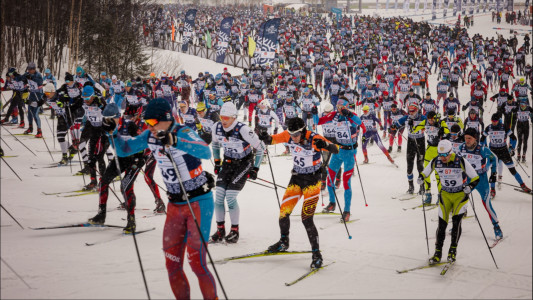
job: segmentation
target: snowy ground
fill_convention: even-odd
[[[315,216],[315,222],[319,231],[321,248],[326,263],[336,261],[333,265],[292,287],[285,287],[284,283],[295,279],[308,270],[311,255],[299,255],[258,258],[216,265],[229,298],[523,298],[532,299],[532,197],[503,184],[493,203],[506,239],[492,250],[499,268],[495,267],[475,218],[465,219],[456,264],[444,277],[439,275],[440,267],[397,275],[396,270],[414,267],[426,263],[428,256],[426,246],[423,215],[420,209],[403,211],[421,203],[421,196],[407,202],[391,199],[407,190],[405,151],[393,154],[400,168],[390,165],[377,147],[369,147],[370,165],[359,165],[360,176],[353,176],[352,218],[358,221],[347,225],[353,239],[349,240],[345,229],[336,216]],[[96,195],[73,197],[46,196],[41,192],[58,192],[80,189],[84,183],[81,177],[73,176],[69,167],[30,169],[52,163],[43,141],[25,136],[16,136],[36,153],[36,158],[9,134],[23,132],[13,127],[2,127],[1,136],[13,150],[1,143],[6,155],[18,155],[6,160],[24,180],[20,182],[2,161],[1,167],[1,202],[27,229],[21,230],[5,212],[1,211],[1,256],[32,288],[27,288],[6,265],[2,262],[0,298],[48,298],[65,299],[122,298],[146,298],[132,237],[123,237],[107,243],[88,247],[84,243],[104,240],[121,235],[121,229],[87,228],[35,231],[27,228],[83,222],[96,213],[98,202]],[[249,182],[239,196],[241,212],[240,239],[237,245],[212,245],[210,251],[215,260],[231,256],[261,251],[279,239],[278,208],[274,190]],[[137,238],[149,288],[152,298],[172,298],[161,248],[164,216],[146,218],[154,207],[153,197],[143,179],[138,178],[135,190],[137,197],[137,229],[156,227],[156,231],[140,234]],[[220,72],[224,66],[208,62],[203,63],[189,56],[175,53],[160,58],[179,57],[188,73],[195,75],[200,71]],[[292,216],[291,250],[309,250],[309,243],[299,216]],[[277,184],[287,186],[292,162],[287,157],[273,157],[272,162]],[[474,192],[475,205],[482,227],[490,242],[494,235],[490,221],[478,194]],[[434,250],[434,238],[437,225],[437,209],[427,211],[430,252]],[[472,32],[495,34],[489,17],[478,17]],[[54,145],[51,130],[43,123],[43,132],[56,162],[60,159],[59,145]],[[125,225],[125,212],[114,210],[107,213],[108,224]],[[192,298],[201,298],[197,280],[186,263]],[[272,179],[268,165],[263,165],[259,173],[259,178]],[[503,170],[504,182],[517,184],[509,172]],[[113,208],[119,203],[111,193],[107,209]],[[361,178],[369,207],[365,207],[361,190]],[[532,182],[521,169],[516,168],[530,187]],[[460,86],[461,99],[467,99],[468,89]],[[203,168],[212,172],[212,164],[206,160]],[[531,154],[529,154],[526,172],[531,173]],[[156,183],[163,184],[158,170],[155,176]],[[271,154],[282,152],[280,147],[271,149]],[[434,75],[431,79],[433,93],[436,80]],[[448,235],[444,249],[446,253],[450,239]],[[293,214],[300,214],[301,202]],[[42,115],[42,123],[52,122]],[[338,190],[342,205],[342,190]],[[73,173],[80,167],[73,165]],[[323,209],[320,201],[317,210]],[[223,297],[219,286],[219,298]],[[360,151],[357,158],[362,161]]]

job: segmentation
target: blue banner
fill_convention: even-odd
[[[222,20],[219,31],[217,37],[218,40],[216,46],[216,63],[223,63],[230,39],[231,30],[234,19],[233,17],[227,17]]]
[[[185,17],[184,26],[184,30],[182,42],[182,52],[186,52],[188,49],[188,45],[190,41],[191,41],[193,36],[194,26],[197,10],[195,9],[189,9],[186,14]]]
[[[256,49],[257,56],[254,55],[255,59],[255,64],[262,66],[271,65],[275,58],[277,48],[278,40],[278,31],[281,20],[280,18],[275,18],[267,21],[262,24],[262,29],[259,33],[257,37],[256,43],[257,43]]]
[[[342,9],[333,7],[332,6],[331,11],[332,13],[336,14],[337,21],[340,21],[342,16]]]

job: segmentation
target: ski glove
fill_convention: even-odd
[[[463,187],[463,192],[467,195],[469,195],[471,193],[471,189],[470,185],[467,185]]]
[[[218,175],[220,171],[222,163],[220,159],[215,159],[214,162],[215,163],[214,170],[215,175]]]
[[[341,111],[342,115],[348,118],[351,118],[353,114],[352,112],[347,109],[342,109]]]
[[[256,180],[258,175],[259,168],[255,167],[253,167],[250,171],[248,175],[249,179],[254,180]]]
[[[318,108],[315,106],[313,106],[311,110],[311,111],[313,115],[317,115],[318,113]]]
[[[316,139],[315,138],[314,143],[316,147],[316,148],[321,149],[325,148],[327,147],[327,143],[324,140],[320,139]]]
[[[417,183],[418,185],[422,185],[424,182],[424,178],[421,176],[419,176],[417,180]]]
[[[112,133],[116,127],[116,124],[113,118],[111,117],[105,117],[104,119],[103,117],[102,128],[103,130],[107,132]]]
[[[274,134],[278,134],[278,128],[275,128],[273,132]]]
[[[272,137],[265,131],[261,131],[258,136],[260,140],[264,142],[265,144],[270,145],[272,141]]]
[[[515,150],[511,148],[510,147],[509,152],[511,157],[513,157],[515,154]]]
[[[490,176],[489,182],[491,183],[495,183],[496,182],[496,178],[497,174],[496,172],[492,172]]]
[[[175,147],[177,144],[177,137],[172,133],[165,130],[161,130],[156,133],[156,138],[160,140],[162,143],[162,144],[166,146],[167,145]]]

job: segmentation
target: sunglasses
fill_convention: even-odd
[[[223,121],[229,121],[234,117],[228,116],[220,116],[220,119]]]
[[[450,154],[448,153],[438,153],[438,156],[441,157],[446,157]]]
[[[145,122],[147,125],[152,127],[156,126],[159,122],[159,120],[155,119],[146,119]]]

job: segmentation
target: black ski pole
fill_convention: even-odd
[[[122,173],[120,167],[119,160],[113,136],[110,139],[112,143],[114,151],[115,157],[115,162],[118,172],[121,183],[120,189],[123,197],[126,209],[129,211],[129,206],[127,202],[127,198],[123,189],[122,180]],[[135,230],[133,230],[132,235],[134,242],[135,247],[142,275],[143,280],[145,287],[148,299],[150,300],[151,299],[149,291],[147,284],[145,275],[139,250],[136,238]]]
[[[247,182],[253,183],[267,188],[274,189],[274,187],[270,186],[265,184],[259,183],[255,181],[248,179]]]
[[[18,225],[24,230],[24,228],[10,213],[1,203],[0,206]]]
[[[3,143],[4,142],[5,145],[12,151],[14,150],[7,144],[8,143],[4,141],[6,140],[3,140],[0,136],[0,139]]]
[[[203,245],[210,260],[212,266],[214,270],[215,274],[225,298],[228,299],[223,285],[219,276],[213,260],[211,256],[210,252],[207,247],[207,245],[202,233],[201,229],[199,225],[195,214],[190,203],[189,197],[183,184],[179,170],[171,154],[167,151],[171,147],[167,145],[165,151],[165,153],[171,162],[174,170],[176,174],[180,185],[180,189],[186,201],[194,221],[200,237]]]
[[[12,136],[20,143],[29,151],[35,156],[38,156],[23,143],[14,135],[8,130],[4,128],[5,130],[6,131]]]
[[[14,269],[2,258],[0,258],[3,263],[4,261],[4,263],[18,278],[30,289],[32,289],[28,284]]]
[[[45,140],[44,135],[42,138],[45,145],[47,149],[47,150],[51,157],[53,162],[54,162],[54,159],[48,146]]]
[[[21,181],[23,180],[20,177],[14,170],[7,162],[3,157],[4,156],[0,157],[4,162],[11,170],[19,179]]]
[[[354,155],[354,159],[356,167],[358,172],[358,176],[359,178],[362,191],[365,203],[365,206],[368,207],[368,206],[365,193],[359,169],[357,159],[355,153]],[[350,134],[350,139],[352,143],[352,147],[355,147],[355,143],[353,143],[353,139]],[[347,120],[345,121],[348,127],[348,131],[350,127],[349,124],[349,123]],[[329,177],[329,174],[328,175]]]
[[[531,177],[524,168],[521,164],[518,159],[512,158],[515,159],[517,163],[528,177],[528,178],[532,178]]]
[[[426,239],[428,255],[430,255],[429,244],[428,233],[427,228],[427,224],[426,215],[424,199],[424,195],[421,195],[422,204],[424,220],[425,229]]]
[[[343,216],[343,212],[339,201],[337,195],[335,188],[333,187],[333,191],[336,202],[339,208],[339,210],[341,214],[341,219],[344,225],[348,235],[349,240],[350,239],[352,239],[352,237],[349,232],[346,222],[344,220]],[[327,177],[332,185],[333,185],[334,185],[334,181],[332,180],[330,175],[328,171]],[[322,161],[323,160],[324,162],[324,156],[321,150]]]
[[[266,144],[266,152],[269,163],[269,165],[272,177],[273,183],[274,188],[277,199],[279,209],[281,207],[280,201],[277,188],[278,187],[275,182],[275,177],[273,171],[271,162],[268,149],[268,147]],[[260,180],[265,181],[267,180],[262,180],[262,179]]]
[[[470,200],[472,204],[472,209],[474,213],[476,219],[478,223],[483,236],[486,243],[488,249],[494,262],[497,269],[499,269],[496,262],[491,249],[489,245],[486,237],[483,230],[478,218],[476,211],[474,207],[473,200],[473,195],[470,195]]]
[[[274,183],[270,181],[260,178],[256,179],[270,184],[275,185],[280,188],[287,189],[287,187],[277,184]]]

